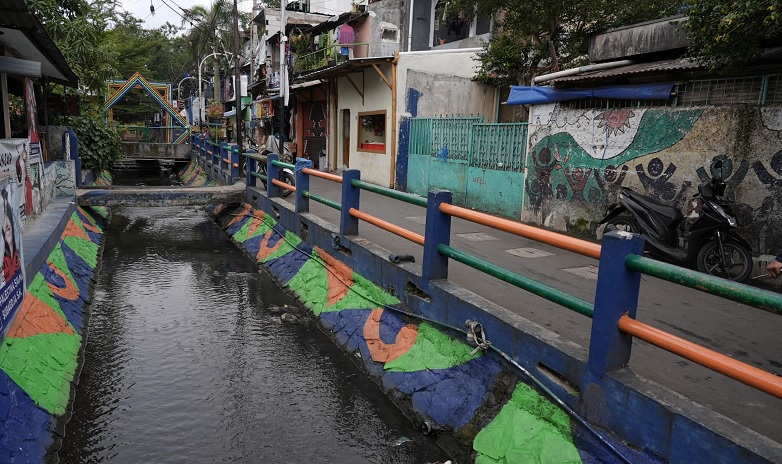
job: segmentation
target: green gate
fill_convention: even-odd
[[[453,192],[453,201],[458,204],[491,213],[514,218],[520,218],[524,181],[524,158],[526,151],[527,123],[484,123],[482,117],[443,117],[439,118],[410,118],[410,138],[408,162],[408,192],[424,195],[431,189],[445,189]]]

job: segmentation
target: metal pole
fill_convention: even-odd
[[[234,85],[235,107],[236,133],[237,146],[240,154],[243,152],[242,147],[243,142],[242,137],[243,130],[242,125],[243,123],[241,107],[241,57],[239,54],[239,46],[238,11],[237,0],[233,0],[233,7],[234,31]]]
[[[280,112],[279,145],[280,157],[284,159],[283,133],[285,122],[285,111],[286,101],[285,94],[287,90],[285,83],[287,82],[287,68],[285,60],[286,36],[286,19],[285,15],[287,0],[283,0],[280,7],[281,11],[280,52],[279,79]]]

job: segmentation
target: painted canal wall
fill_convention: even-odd
[[[27,275],[27,287],[23,302],[7,331],[0,347],[0,463],[27,463],[44,462],[47,451],[56,441],[67,418],[72,389],[79,364],[79,355],[83,346],[87,315],[86,309],[89,302],[99,257],[107,211],[99,208],[89,210],[77,208],[70,216],[62,233],[46,261],[35,275]]]
[[[622,462],[550,399],[525,383],[494,356],[476,349],[449,333],[440,325],[407,315],[398,298],[360,275],[322,248],[310,244],[282,226],[269,214],[245,204],[238,208],[210,207],[211,213],[221,221],[234,241],[292,292],[330,335],[378,384],[393,401],[425,430],[440,434],[441,444],[461,462],[494,463],[549,462],[553,463]],[[658,462],[644,453],[633,452],[614,439],[613,445],[621,448],[623,454],[640,462]]]
[[[782,106],[740,107],[586,109],[571,109],[559,104],[533,106],[530,119],[529,139],[522,220],[585,237],[594,237],[598,234],[597,225],[608,205],[616,201],[620,186],[630,187],[667,203],[678,206],[686,215],[690,210],[690,201],[699,184],[715,175],[714,162],[723,160],[723,174],[735,203],[739,232],[752,246],[754,255],[775,254],[782,248],[782,181]]]

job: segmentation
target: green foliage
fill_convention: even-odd
[[[104,118],[97,111],[88,115],[70,118],[70,124],[78,139],[79,145],[79,152],[83,169],[93,169],[99,171],[110,169],[112,163],[123,155],[120,135],[118,131],[108,126]]]
[[[513,84],[528,84],[533,77],[548,72],[577,66],[586,61],[584,44],[590,34],[610,28],[636,23],[665,16],[676,11],[681,2],[673,0],[651,0],[644,2],[628,2],[624,0],[537,0],[521,2],[514,0],[451,0],[449,8],[464,12],[462,16],[492,16],[496,18],[497,29],[478,59],[480,64],[478,79],[485,83],[499,86]]]
[[[757,0],[740,2],[723,0],[695,0],[685,4],[685,13],[689,16],[685,24],[690,42],[689,55],[712,69],[727,69],[739,67],[758,58],[764,46],[779,40],[782,35],[782,18],[780,12],[782,0]]]

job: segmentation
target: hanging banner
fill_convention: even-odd
[[[4,335],[24,299],[25,285],[21,240],[21,220],[19,208],[14,206],[19,204],[19,187],[11,178],[7,177],[0,180],[0,195],[2,202],[0,209],[0,229],[2,236],[0,243],[2,250],[2,279],[0,279],[0,336]]]
[[[25,94],[28,132],[28,136],[30,145],[29,154],[29,160],[33,163],[41,161],[41,148],[40,139],[38,134],[37,111],[34,89],[33,80],[28,77],[25,77]]]

